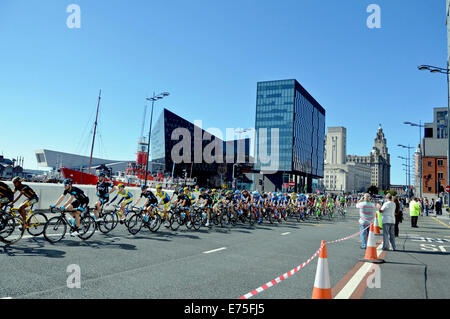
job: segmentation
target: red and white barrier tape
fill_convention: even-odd
[[[321,247],[305,262],[299,266],[284,274],[280,276],[260,287],[246,294],[238,299],[248,299],[261,292],[273,286],[290,277],[299,271],[303,268],[315,258],[320,252],[325,245],[321,245]],[[369,226],[359,232],[349,236],[333,241],[324,243],[329,244],[340,242],[354,237],[360,234],[365,230],[371,226]]]
[[[296,273],[309,263],[319,254],[321,250],[324,246],[322,244],[321,246],[314,254],[314,255],[301,265],[284,274],[260,287],[245,295],[239,298],[240,299],[248,299],[257,294],[273,286],[290,277]]]

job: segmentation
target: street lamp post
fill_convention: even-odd
[[[447,82],[447,93],[448,97],[447,114],[447,185],[450,185],[450,136],[449,132],[450,128],[450,81],[449,77],[450,69],[446,68],[442,68],[428,65],[421,65],[417,67],[421,71],[429,71],[432,73],[439,73],[446,74]],[[450,207],[450,193],[447,193],[447,205],[449,205]]]
[[[419,185],[419,197],[422,197],[423,190],[422,173],[422,141],[421,136],[422,128],[424,128],[426,126],[421,124],[421,121],[419,121],[419,124],[410,122],[408,121],[409,122],[404,122],[404,124],[409,125],[415,127],[419,127],[419,152],[420,150],[419,157],[420,164],[419,169],[419,180],[420,178]]]
[[[408,163],[407,163],[408,165],[409,175],[410,177],[410,149],[414,148],[409,146],[407,146],[400,144],[398,144],[398,146],[404,148],[408,149],[408,155],[407,159]],[[408,185],[408,199],[410,196],[410,178],[409,176]]]
[[[144,185],[147,186],[148,169],[149,165],[150,149],[151,136],[152,122],[153,112],[154,106],[154,102],[167,96],[169,96],[169,92],[164,92],[157,95],[156,96],[154,92],[152,98],[146,98],[147,100],[152,101],[152,107],[151,114],[149,131],[148,144],[147,159],[145,171],[144,181]]]

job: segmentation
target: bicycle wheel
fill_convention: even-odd
[[[157,213],[154,213],[156,214],[152,217],[149,217],[149,221],[147,224],[148,229],[152,232],[156,232],[160,227],[162,222],[162,220],[161,216]]]
[[[102,219],[101,217],[99,221],[97,221],[97,227],[102,233],[106,234],[110,232],[113,228],[114,221],[114,217],[113,214],[109,213],[104,213]]]
[[[28,226],[27,230],[29,234],[33,236],[37,236],[41,235],[44,231],[44,228],[48,220],[47,216],[45,214],[41,213],[34,213],[28,218],[27,222]]]
[[[171,216],[169,220],[170,224],[170,228],[174,231],[178,230],[178,229],[182,223],[181,219],[181,215],[180,217],[179,213],[172,212]]]
[[[252,227],[255,224],[256,220],[256,216],[254,210],[251,210],[250,213],[249,219],[249,223]]]
[[[117,226],[119,222],[119,217],[117,211],[113,211],[111,214],[112,218],[112,222],[110,231],[115,229]]]
[[[0,241],[8,245],[14,244],[18,242],[22,237],[25,230],[25,226],[22,218],[18,216],[9,215],[5,215],[1,217],[0,226]]]
[[[43,234],[45,239],[51,243],[55,243],[59,241],[63,238],[65,234],[67,229],[67,225],[63,217],[59,216],[58,217],[54,217],[49,219],[45,225],[44,228]]]
[[[193,212],[191,215],[191,222],[192,226],[195,230],[199,230],[203,223],[203,218],[202,213],[198,212]]]
[[[127,228],[130,233],[130,234],[135,235],[142,229],[143,223],[143,218],[141,214],[139,213],[134,213],[130,218],[127,225]]]
[[[96,223],[93,217],[89,216],[86,216],[81,218],[79,227],[79,231],[80,235],[78,237],[83,240],[86,240],[93,236],[97,227],[96,228]]]

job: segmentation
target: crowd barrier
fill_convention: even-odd
[[[328,267],[326,245],[340,242],[358,236],[367,229],[370,228],[367,244],[366,252],[363,261],[367,262],[380,263],[385,261],[377,258],[374,228],[373,222],[371,225],[352,235],[332,241],[322,241],[320,247],[309,259],[299,266],[250,292],[240,297],[239,299],[248,299],[263,291],[268,289],[292,276],[302,269],[319,255],[319,259],[317,267],[313,291],[312,299],[331,299],[331,287]]]

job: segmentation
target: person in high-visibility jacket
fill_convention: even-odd
[[[416,197],[413,197],[409,204],[410,215],[411,219],[411,227],[418,228],[417,224],[418,218],[418,217],[420,214],[420,206],[417,201]]]

